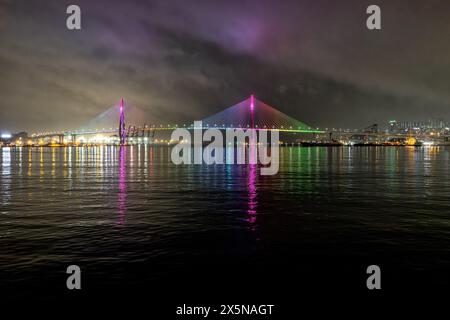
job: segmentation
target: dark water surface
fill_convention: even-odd
[[[65,287],[66,267],[73,263],[82,268],[82,293],[94,296],[100,292],[135,294],[142,291],[165,294],[177,293],[182,300],[195,297],[193,290],[203,299],[218,295],[223,288],[237,297],[267,290],[268,301],[293,290],[365,290],[366,269],[371,263],[381,266],[383,291],[400,291],[423,287],[448,287],[450,260],[450,148],[441,147],[423,148],[406,147],[314,148],[285,147],[280,149],[280,172],[273,176],[260,176],[258,167],[246,165],[205,165],[175,166],[170,162],[170,148],[155,146],[128,147],[42,148],[0,148],[0,277],[2,290],[11,298],[32,295],[50,299],[71,294]]]

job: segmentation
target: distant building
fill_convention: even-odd
[[[390,120],[388,123],[388,129],[389,133],[397,133],[398,131],[398,125],[396,120]]]
[[[418,130],[422,130],[428,128],[428,126],[427,122],[414,121],[411,121],[407,122],[402,122],[398,123],[398,128],[402,130],[403,131]]]
[[[9,145],[13,144],[14,145],[19,145],[24,144],[28,141],[28,136],[27,132],[21,132],[14,134],[10,134],[4,133],[0,135],[0,144],[3,145]]]
[[[433,118],[426,121],[407,121],[397,122],[396,120],[392,120],[388,122],[388,133],[397,133],[418,132],[427,132],[436,131],[438,132],[446,130],[448,127],[448,123],[441,118]]]
[[[444,129],[447,125],[443,118],[433,118],[429,120],[429,122],[430,128],[435,129]]]

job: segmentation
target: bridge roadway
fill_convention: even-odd
[[[327,134],[333,137],[349,137],[357,135],[358,136],[393,138],[407,138],[411,137],[418,138],[446,138],[450,137],[450,134],[435,136],[423,133],[413,134],[415,133],[399,133],[377,132],[365,132],[356,130],[348,131],[338,131],[334,130],[328,131],[319,129],[315,130],[313,129],[309,130],[289,128],[253,128],[256,130],[267,130],[269,131],[276,130],[280,132],[303,133],[316,134]],[[116,135],[118,134],[118,129],[104,129],[102,130],[70,131],[48,132],[32,134],[31,139],[33,140],[49,138],[55,138],[61,143],[65,137],[74,137],[82,135],[107,134]],[[127,137],[152,137],[155,131],[166,130],[174,130],[180,128],[184,128],[189,130],[193,130],[194,126],[181,126],[183,127],[169,125],[165,126],[156,126],[144,126],[143,127],[129,126],[127,130]],[[213,127],[203,127],[204,130],[213,128],[218,129],[249,129],[247,128],[236,128],[221,126],[215,126]]]
[[[60,143],[66,137],[74,137],[84,135],[105,134],[118,135],[118,129],[103,129],[101,130],[94,130],[66,131],[35,133],[31,135],[31,139],[33,140],[49,138],[56,138]],[[165,126],[159,125],[161,126],[145,126],[143,127],[129,126],[127,130],[127,137],[152,137],[155,131],[166,130],[174,130],[180,128],[189,129],[187,130],[199,129],[192,126]],[[320,130],[310,130],[287,128],[253,128],[256,130],[266,130],[270,131],[275,130],[282,132],[304,133],[323,134],[327,132]],[[206,126],[208,127],[202,127],[203,130],[215,128],[216,129],[250,129],[248,128],[236,128],[221,126],[216,126],[212,127]]]

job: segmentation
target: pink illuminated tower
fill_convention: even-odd
[[[126,141],[126,134],[125,123],[124,106],[124,102],[123,98],[121,99],[120,110],[119,131],[120,145],[124,145]]]
[[[252,94],[250,98],[250,119],[251,123],[250,126],[253,130],[254,126],[254,95]]]

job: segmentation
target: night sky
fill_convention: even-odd
[[[259,99],[312,126],[361,128],[374,123],[384,124],[388,120],[426,120],[431,117],[442,117],[450,122],[450,1],[363,1],[328,1],[318,0],[298,1],[164,0],[92,1],[84,0],[58,1],[0,0],[0,91],[1,95],[0,130],[15,132],[21,130],[32,132],[44,129],[76,128],[114,105],[123,96],[129,104],[143,111],[142,121],[149,123],[187,122],[204,118],[246,98],[252,93]],[[82,31],[69,31],[66,27],[66,7],[71,4],[80,5],[82,12]],[[366,7],[377,3],[382,9],[382,31],[366,30]]]

